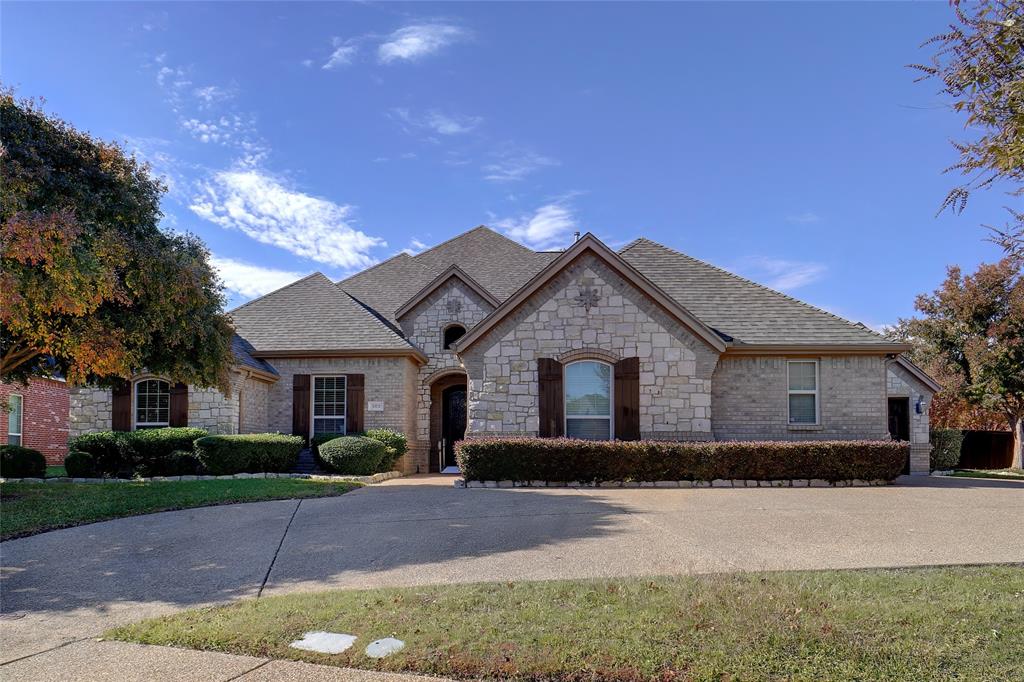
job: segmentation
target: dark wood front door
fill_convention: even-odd
[[[466,385],[455,385],[444,390],[442,394],[442,411],[443,467],[456,466],[454,447],[455,443],[465,438],[467,408],[466,401]]]
[[[910,405],[909,398],[888,398],[888,428],[891,438],[904,442],[909,441],[909,417]],[[905,464],[903,473],[908,475],[909,471],[909,457]]]

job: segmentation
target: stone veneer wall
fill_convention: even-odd
[[[281,378],[269,387],[267,430],[290,433],[292,429],[292,404],[293,378],[295,374],[336,375],[359,373],[364,375],[364,401],[384,401],[384,410],[379,412],[369,411],[364,404],[364,428],[388,427],[409,435],[414,433],[417,366],[415,362],[405,357],[382,358],[273,358],[272,363]],[[426,462],[423,445],[410,438],[410,451],[399,465],[404,472],[415,471],[417,464]]]
[[[399,320],[405,336],[428,356],[429,362],[419,368],[416,384],[415,419],[415,431],[409,435],[410,440],[422,441],[429,450],[431,437],[430,429],[431,385],[435,379],[448,374],[450,370],[464,371],[461,362],[454,351],[443,349],[443,330],[451,324],[461,324],[468,332],[494,309],[490,304],[458,279],[452,278]]]
[[[591,348],[605,356],[640,358],[640,425],[643,438],[711,440],[711,378],[719,354],[686,329],[596,257],[588,254],[578,258],[518,309],[461,356],[469,376],[469,434],[499,433],[537,435],[539,427],[537,357],[563,358],[570,352]],[[597,300],[588,312],[578,299],[583,290],[597,290]]]
[[[910,401],[910,441],[911,445],[910,464],[911,473],[928,473],[930,469],[930,453],[932,448],[930,440],[929,410],[933,392],[903,367],[893,361],[887,364],[886,383],[888,397],[908,397]],[[917,413],[915,407],[918,395],[923,397],[921,414]]]
[[[820,379],[819,395],[820,426],[788,425],[788,389],[787,358],[783,356],[722,356],[713,377],[712,416],[715,439],[720,440],[767,440],[888,439],[885,360],[880,356],[824,356],[818,358]]]

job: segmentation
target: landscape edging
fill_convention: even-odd
[[[642,481],[567,482],[527,481],[468,481],[458,477],[453,484],[455,488],[533,488],[544,487],[569,488],[749,488],[812,487],[816,488],[839,487],[862,487],[891,485],[892,481],[882,479],[872,480],[842,480],[833,482],[820,479],[761,480],[718,479],[711,481]]]
[[[0,483],[69,483],[92,484],[145,482],[171,482],[205,480],[254,479],[272,478],[285,479],[289,478],[333,482],[356,482],[366,484],[373,484],[404,476],[403,472],[391,471],[365,476],[356,476],[295,473],[242,473],[230,475],[191,475],[144,477],[127,479],[117,478],[77,478],[67,477],[37,478],[0,478]]]

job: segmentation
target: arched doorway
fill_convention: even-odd
[[[465,374],[460,372],[443,376],[431,385],[431,421],[430,425],[431,439],[431,453],[429,465],[429,472],[442,472],[446,470],[450,473],[455,473],[455,444],[464,438],[467,422],[467,387]]]

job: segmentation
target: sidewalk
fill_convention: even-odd
[[[157,680],[173,680],[177,682],[224,682],[237,680],[247,682],[423,682],[439,678],[368,671],[254,657],[89,639],[74,642],[9,663],[2,668],[4,680],[24,682],[63,680],[138,682]]]

